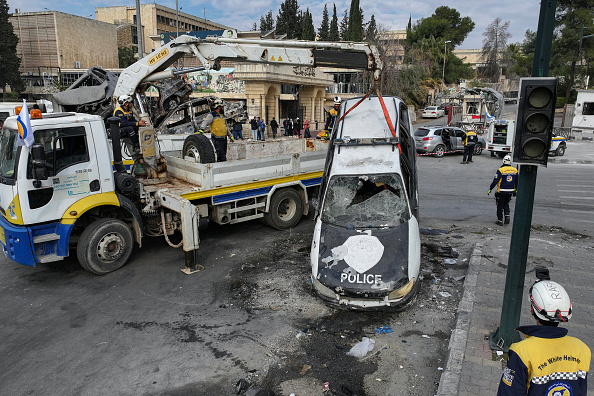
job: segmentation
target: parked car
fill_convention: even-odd
[[[459,128],[453,127],[431,126],[419,127],[415,132],[414,137],[416,144],[416,149],[418,153],[431,153],[438,157],[442,157],[446,152],[453,151],[463,150],[463,139],[465,135],[465,131]],[[480,155],[486,146],[486,142],[480,135],[474,151],[474,155]],[[449,134],[451,147],[447,147],[442,138],[442,134],[445,130]]]
[[[428,106],[423,110],[422,115],[423,118],[438,118],[444,116],[445,113],[443,109],[441,109],[436,106]]]
[[[565,137],[553,134],[552,137],[551,146],[549,151],[555,154],[555,156],[563,156],[565,152],[566,148],[566,141]]]

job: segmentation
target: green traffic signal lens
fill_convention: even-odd
[[[536,139],[530,139],[523,143],[522,150],[525,155],[531,158],[537,158],[542,156],[546,150],[546,146],[542,140]]]
[[[548,88],[544,87],[538,87],[530,92],[528,95],[528,101],[529,105],[535,108],[542,108],[548,105],[552,98],[552,92]]]
[[[525,125],[527,131],[531,133],[540,133],[546,130],[548,126],[549,122],[549,118],[545,114],[541,113],[534,113],[529,116],[526,120]]]

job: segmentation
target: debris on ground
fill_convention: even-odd
[[[364,357],[368,352],[372,351],[375,345],[375,340],[371,339],[367,337],[363,337],[361,341],[353,346],[346,355],[355,357],[360,358]]]

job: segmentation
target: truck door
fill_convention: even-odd
[[[62,125],[57,124],[37,127],[34,131],[35,142],[43,145],[45,150],[48,179],[41,181],[41,186],[37,189],[33,185],[32,161],[30,155],[21,155],[19,169],[27,170],[18,175],[17,187],[20,198],[24,224],[40,223],[60,220],[65,212],[72,204],[81,199],[92,194],[101,192],[100,178],[98,172],[96,153],[93,139],[89,136],[90,124],[83,122],[76,124],[71,123]]]

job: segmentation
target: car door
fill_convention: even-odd
[[[455,138],[452,142],[453,144],[453,148],[456,150],[462,150],[463,148],[463,141],[465,136],[465,132],[463,130],[459,129],[456,128],[455,130],[454,128]]]

